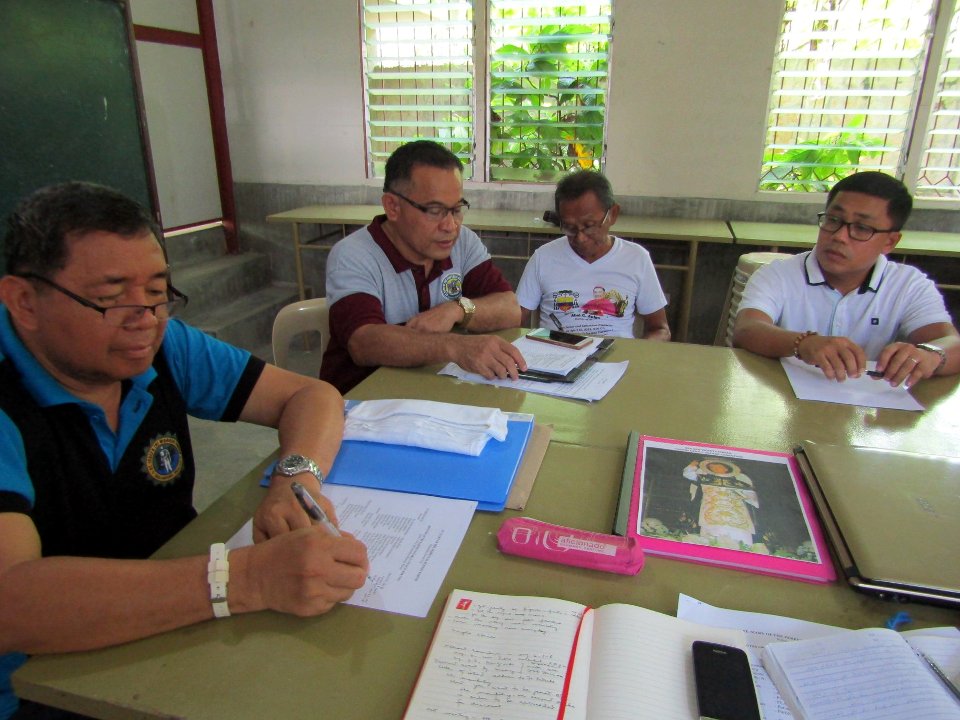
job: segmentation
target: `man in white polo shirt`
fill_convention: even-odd
[[[933,375],[953,374],[960,371],[960,337],[933,282],[917,269],[890,261],[885,257],[899,243],[902,228],[912,210],[912,198],[903,184],[889,175],[872,171],[857,173],[838,182],[829,192],[825,212],[819,214],[819,236],[814,249],[760,268],[750,278],[744,292],[734,329],[733,344],[769,357],[794,356],[821,369],[827,378],[839,381],[864,374],[868,360],[876,360],[876,368],[894,386],[906,381],[908,386]]]

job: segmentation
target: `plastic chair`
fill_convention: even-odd
[[[766,252],[750,252],[740,256],[729,287],[715,338],[714,345],[732,347],[732,339],[735,322],[743,292],[749,278],[756,269],[771,262],[790,257],[790,253]]]
[[[321,357],[329,337],[329,318],[326,297],[303,300],[289,304],[279,311],[274,321],[272,332],[272,347],[275,365],[282,368],[288,368],[289,348],[292,339],[298,335],[313,332],[318,333],[320,337],[318,352]]]

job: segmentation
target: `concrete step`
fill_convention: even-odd
[[[246,292],[227,303],[203,309],[188,319],[191,324],[213,336],[257,354],[265,360],[272,361],[272,352],[263,353],[269,346],[274,318],[283,306],[297,300],[299,296],[295,284],[270,284]]]
[[[193,322],[195,315],[222,307],[271,283],[269,257],[258,253],[245,253],[237,255],[225,255],[181,267],[172,268],[172,278],[174,286],[189,296],[190,301],[183,313],[184,320]]]
[[[168,238],[165,241],[168,262],[173,267],[182,267],[207,261],[225,255],[226,251],[225,237],[222,228],[213,228]]]

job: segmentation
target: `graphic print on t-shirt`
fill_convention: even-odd
[[[579,302],[579,293],[572,290],[561,290],[553,293],[553,309],[566,314],[570,314],[573,319],[585,316],[610,316],[622,318],[626,309],[630,303],[629,296],[616,289],[610,289],[597,285],[593,290],[592,298],[581,304]]]

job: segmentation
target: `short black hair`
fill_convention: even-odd
[[[97,231],[114,233],[126,237],[134,237],[148,230],[162,246],[162,234],[148,210],[122,193],[111,188],[87,182],[68,182],[41,188],[20,202],[8,218],[4,252],[7,273],[16,275],[28,273],[46,276],[64,268],[67,258],[67,238]]]
[[[913,199],[906,187],[901,181],[887,174],[877,171],[863,171],[843,178],[834,185],[829,192],[826,205],[829,206],[839,192],[853,192],[860,193],[887,200],[887,211],[894,225],[893,230],[898,231],[904,226],[911,213],[913,205]]]
[[[458,170],[462,176],[463,164],[459,158],[446,147],[436,142],[428,140],[417,140],[403,145],[396,149],[387,160],[385,168],[384,192],[388,192],[411,179],[413,170],[417,165],[425,165],[441,169]]]
[[[578,170],[564,177],[557,185],[555,192],[555,210],[559,215],[561,202],[575,200],[587,193],[592,191],[603,206],[605,210],[609,210],[616,202],[609,180],[600,172],[589,170]]]

